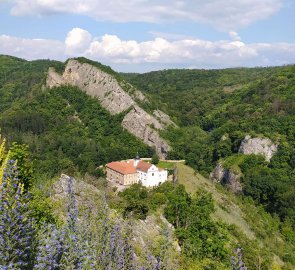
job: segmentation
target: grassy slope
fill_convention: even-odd
[[[254,241],[258,243],[258,246],[265,248],[268,254],[273,254],[273,259],[280,264],[283,264],[283,260],[291,254],[294,254],[295,248],[292,244],[284,241],[279,233],[277,219],[272,217],[261,208],[257,207],[250,201],[244,201],[223,189],[220,185],[215,185],[209,180],[197,173],[192,168],[180,163],[176,164],[178,181],[181,184],[183,184],[188,192],[193,193],[200,188],[204,188],[208,192],[212,193],[215,203],[216,211],[214,214],[213,218],[229,225],[233,225],[248,238],[248,241]],[[295,264],[285,264],[286,269],[294,269]],[[237,237],[234,232],[230,239],[234,239]],[[229,232],[231,234],[230,229]]]
[[[228,224],[233,224],[237,226],[244,233],[251,239],[255,238],[255,235],[248,224],[243,217],[243,214],[239,206],[232,201],[226,194],[222,194],[212,182],[201,175],[197,173],[190,167],[183,164],[176,164],[178,178],[179,184],[183,184],[188,192],[194,194],[199,188],[203,188],[208,192],[212,193],[216,206],[215,218],[223,221]]]

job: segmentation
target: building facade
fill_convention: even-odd
[[[141,182],[143,186],[149,187],[156,186],[166,181],[167,181],[168,175],[168,171],[159,168],[154,165],[147,162],[142,161],[139,159],[131,159],[133,160],[111,162],[111,163],[106,164],[106,172],[107,180],[118,183],[122,185],[130,185]]]

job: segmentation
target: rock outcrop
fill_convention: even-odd
[[[156,148],[158,153],[160,152],[162,156],[166,156],[170,148],[166,141],[161,138],[156,130],[161,130],[165,127],[155,118],[144,111],[144,110],[137,106],[134,107],[124,118],[122,122],[122,126],[137,137],[141,138],[146,144],[152,147]]]
[[[57,209],[55,209],[58,215],[64,216],[64,213],[66,213],[67,202],[68,200],[69,188],[71,188],[71,191],[76,201],[79,208],[84,208],[89,210],[94,213],[96,213],[100,207],[103,195],[97,188],[92,185],[88,184],[83,181],[72,178],[65,174],[61,174],[60,178],[53,184],[52,189],[51,199],[56,202],[60,202],[60,207]]]
[[[235,193],[241,193],[242,191],[242,185],[240,182],[240,180],[241,174],[235,172],[230,169],[227,169],[223,167],[222,163],[218,163],[214,170],[213,171],[210,175],[210,178],[214,181],[212,182],[216,182],[220,183],[228,188]]]
[[[120,113],[126,110],[135,103],[128,93],[123,90],[115,78],[111,75],[89,64],[82,64],[75,60],[69,60],[65,68],[65,70],[62,76],[58,74],[51,69],[51,73],[48,73],[47,82],[47,86],[50,88],[64,84],[72,85],[78,87],[89,95],[95,97],[99,99],[103,107],[107,109],[111,114],[115,114]]]
[[[164,240],[167,242],[167,246],[169,246],[170,252],[174,252],[178,253],[181,252],[181,248],[178,243],[174,235],[175,230],[172,224],[171,225],[163,215],[157,216],[154,214],[147,216],[146,220],[138,220],[134,222],[133,227],[133,232],[134,242],[141,245],[143,250],[148,250],[152,248],[156,243]]]
[[[143,140],[148,145],[155,148],[158,154],[161,158],[165,158],[170,148],[167,142],[159,135],[158,130],[162,130],[166,127],[170,125],[176,126],[170,119],[168,115],[159,110],[154,111],[153,116],[139,107],[135,100],[145,101],[146,99],[144,95],[138,90],[133,91],[133,96],[125,91],[124,90],[114,76],[103,71],[98,68],[86,63],[81,63],[76,60],[69,60],[65,68],[63,75],[60,75],[51,68],[49,69],[46,83],[48,88],[57,87],[63,85],[70,85],[78,87],[89,95],[98,98],[104,108],[114,115],[129,110],[122,122],[122,126],[137,137]]]
[[[176,124],[172,121],[168,115],[161,111],[161,110],[158,109],[153,111],[153,114],[163,125],[170,126],[170,125],[176,127]]]
[[[254,154],[257,155],[262,155],[266,158],[264,159],[269,162],[273,155],[277,152],[278,146],[278,145],[273,143],[270,139],[266,138],[251,138],[251,136],[247,135],[243,140],[239,149],[239,152],[246,155]]]
[[[56,72],[54,68],[50,67],[48,71],[46,80],[46,84],[49,88],[61,86],[65,84],[64,78],[59,74]]]

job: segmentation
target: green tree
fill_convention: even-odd
[[[152,164],[157,165],[159,162],[159,156],[155,153],[152,157],[151,162]]]
[[[177,228],[185,227],[187,223],[188,214],[189,210],[189,207],[191,199],[189,195],[186,191],[184,186],[182,185],[177,185],[174,190],[166,195],[168,199],[168,202],[164,210],[166,218],[167,218],[170,223],[171,223]]]
[[[148,196],[148,192],[146,187],[142,186],[142,184],[133,184],[122,192],[119,193],[119,196],[124,199],[124,216],[126,217],[130,215],[130,213],[133,217],[141,219],[145,219],[147,214],[149,210],[148,204],[147,204],[146,200]]]

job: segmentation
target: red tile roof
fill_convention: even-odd
[[[113,170],[125,175],[128,174],[133,174],[137,173],[136,169],[133,164],[133,162],[120,162],[116,161],[118,162],[113,162],[106,164],[106,168],[107,167]]]
[[[148,170],[152,165],[152,164],[142,161],[139,161],[136,167],[134,165],[134,160],[130,160],[126,161],[117,161],[106,164],[106,167],[125,175],[128,174],[133,174],[137,172],[137,170],[147,172]]]
[[[152,165],[152,164],[142,161],[138,161],[140,162],[138,163],[136,168],[141,171],[147,172],[148,170]]]

